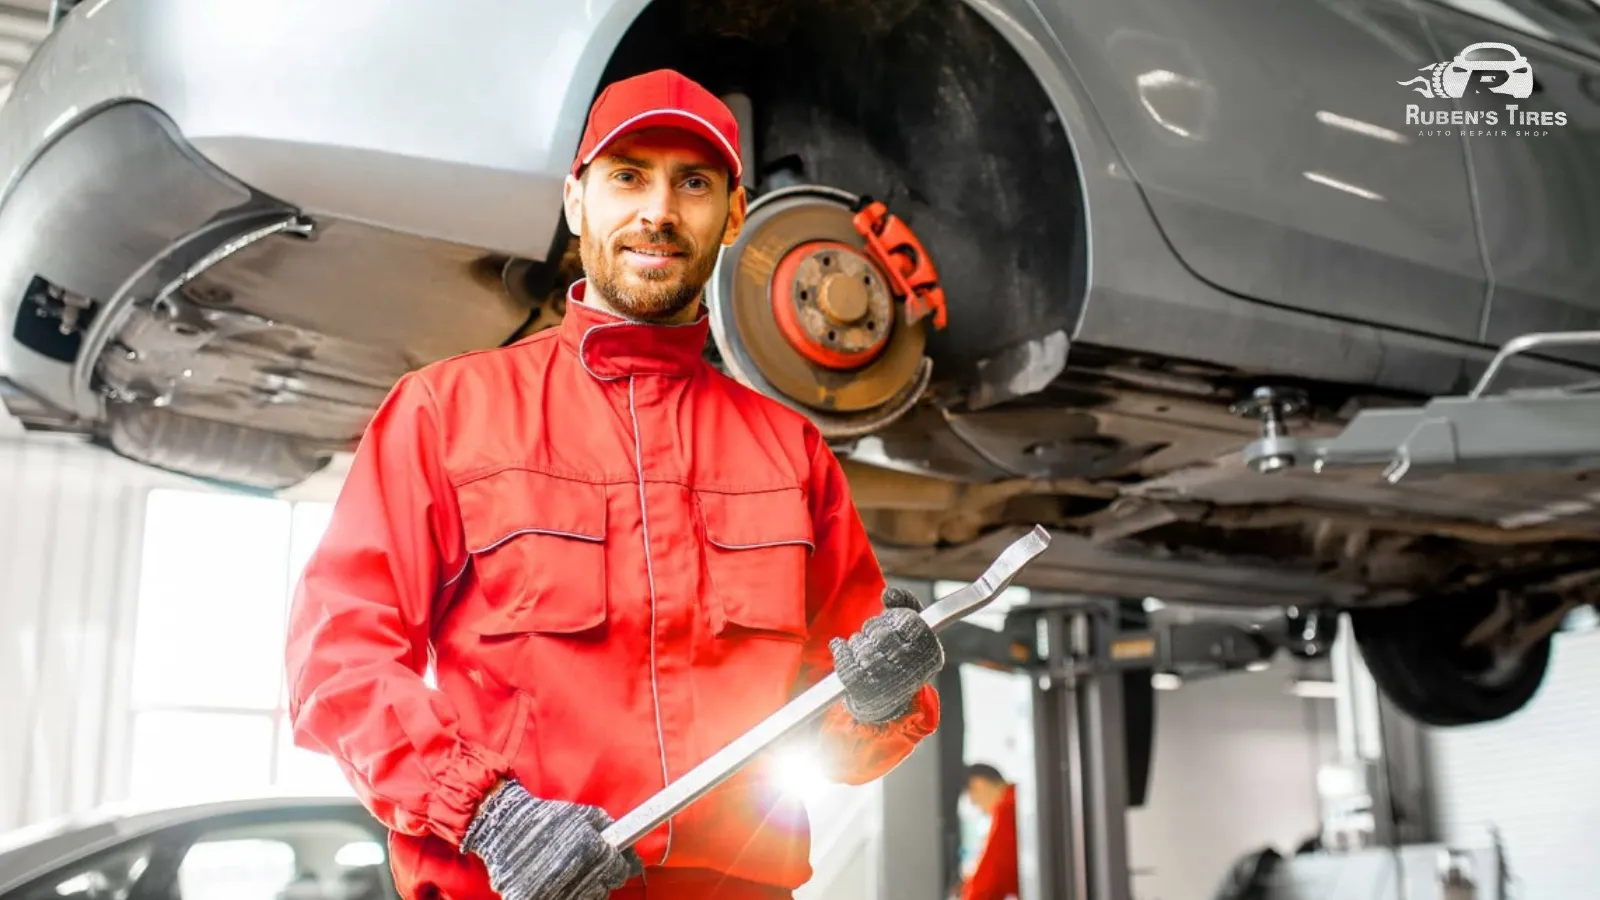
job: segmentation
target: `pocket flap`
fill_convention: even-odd
[[[716,547],[726,550],[741,550],[799,544],[814,550],[812,522],[802,491],[798,488],[783,488],[774,490],[745,493],[698,492],[708,541]]]
[[[507,469],[462,485],[458,490],[458,499],[468,552],[475,555],[489,552],[509,540],[523,534],[545,534],[595,542],[605,542],[608,504],[604,485],[553,476],[522,469]]]
[[[759,633],[801,640],[808,636],[805,602],[808,555],[815,548],[812,525],[803,493],[798,487],[748,493],[696,492],[708,546],[705,551],[711,594],[710,613],[713,632],[725,638],[737,633]]]
[[[607,501],[605,485],[520,469],[506,469],[459,486],[457,494],[466,545],[484,597],[484,610],[470,627],[484,637],[529,633],[574,634],[603,626],[607,615],[605,556]]]

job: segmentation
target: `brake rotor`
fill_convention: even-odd
[[[895,300],[888,282],[853,223],[854,196],[837,190],[808,186],[769,193],[751,203],[740,239],[725,249],[707,294],[718,349],[735,377],[760,391],[779,394],[807,409],[834,414],[869,414],[873,410],[904,411],[908,394],[927,382],[924,327],[906,322],[904,305]]]

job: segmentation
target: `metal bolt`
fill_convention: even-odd
[[[1306,403],[1303,393],[1293,389],[1281,389],[1264,386],[1255,389],[1249,399],[1234,404],[1230,409],[1236,414],[1258,419],[1261,423],[1261,439],[1266,440],[1283,438],[1290,435],[1284,418],[1300,411]],[[1255,461],[1254,468],[1263,473],[1275,472],[1293,466],[1294,460],[1292,456],[1285,454],[1274,454]]]

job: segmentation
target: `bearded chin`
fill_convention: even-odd
[[[624,316],[639,321],[650,322],[670,320],[677,316],[699,296],[710,277],[715,265],[715,255],[693,260],[692,268],[680,279],[675,273],[646,270],[625,281],[618,258],[596,242],[586,237],[582,241],[581,253],[590,289],[599,293],[609,307]]]
[[[625,282],[619,254],[589,233],[586,218],[580,240],[580,253],[590,290],[598,292],[610,308],[631,319],[644,322],[668,321],[677,316],[699,297],[714,271],[719,247],[714,247],[712,252],[693,259],[687,272],[680,278],[670,272],[644,270]]]
[[[668,273],[652,272],[639,273],[643,283],[636,281],[627,285],[622,284],[620,273],[613,264],[599,268],[590,268],[592,289],[599,291],[611,308],[630,318],[641,321],[662,321],[674,318],[696,299],[704,285],[704,280],[692,282],[677,279]]]

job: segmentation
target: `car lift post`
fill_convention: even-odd
[[[1197,674],[1240,670],[1264,662],[1292,642],[1286,630],[1256,628],[1215,621],[1175,623],[1139,631],[1121,632],[1118,601],[1100,598],[1035,594],[1028,605],[1014,609],[1010,615],[1032,621],[1037,647],[1031,666],[1035,772],[1031,809],[1019,812],[1019,849],[1032,850],[1035,866],[1022,866],[1022,900],[1132,900],[1127,838],[1128,782],[1122,675],[1129,670]]]
[[[1066,606],[1042,610],[1036,622],[1042,668],[1032,685],[1036,768],[1037,888],[1026,900],[1129,900],[1130,885],[1126,834],[1127,786],[1121,680],[1087,663],[1112,639],[1115,617],[1091,608]]]

